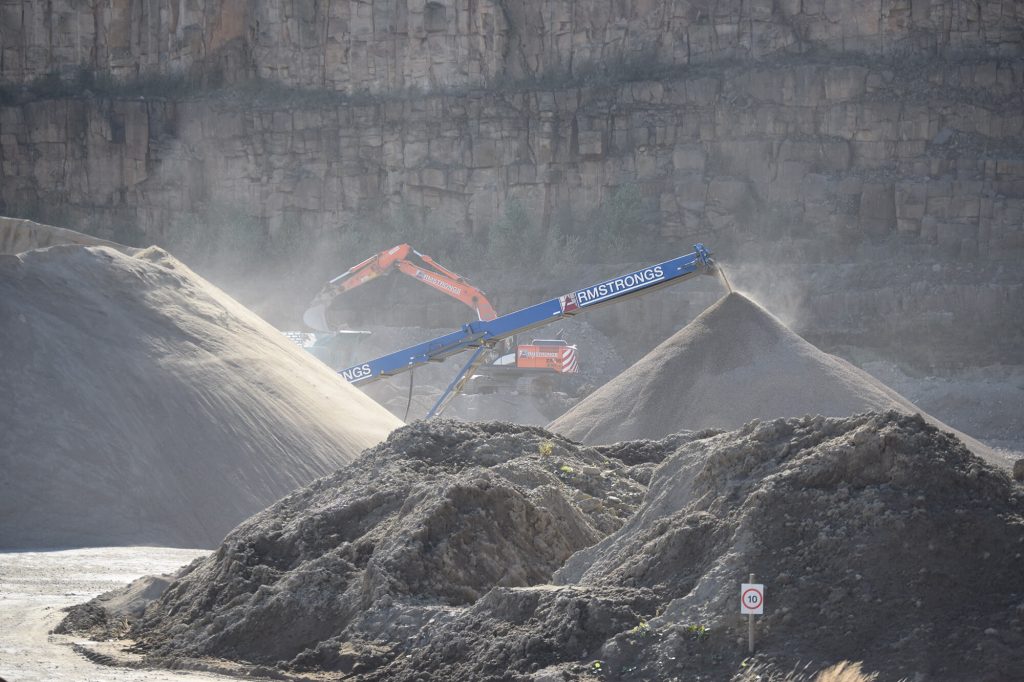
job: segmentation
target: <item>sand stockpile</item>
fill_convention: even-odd
[[[72,244],[88,246],[106,246],[130,254],[138,253],[139,249],[126,246],[71,230],[22,219],[9,218],[0,216],[0,254],[16,254],[35,249],[45,248],[50,246]]]
[[[870,410],[897,410],[909,413],[921,412],[917,407],[870,375],[842,359],[823,352],[787,328],[769,312],[739,293],[731,293],[714,304],[696,319],[548,426],[550,430],[590,445],[645,438],[656,439],[677,431],[738,427],[754,419],[770,419],[800,415],[845,416]],[[987,447],[961,433],[957,433],[975,453],[993,463],[1007,464]],[[950,428],[928,416],[939,428]]]
[[[914,417],[891,412],[836,419],[815,417],[752,423],[729,433],[706,432],[607,448],[583,448],[538,429],[497,424],[417,423],[400,431],[345,469],[294,494],[235,529],[216,554],[187,568],[131,630],[153,662],[178,667],[208,656],[280,666],[281,671],[332,670],[357,680],[513,679],[518,680],[672,679],[727,680],[744,670],[746,626],[735,611],[739,584],[753,571],[767,585],[766,614],[759,622],[759,660],[763,670],[791,670],[799,661],[821,668],[843,659],[862,660],[886,679],[1011,680],[1024,663],[1024,489],[973,455],[955,438]],[[102,598],[68,618],[84,629],[124,621],[106,616]],[[105,604],[132,603],[149,584],[137,583]]]
[[[302,351],[266,323],[160,250],[150,249],[133,257],[105,247],[59,246],[0,258],[0,383],[3,387],[0,433],[0,547],[83,546],[105,544],[159,544],[177,546],[214,546],[238,522],[295,488],[338,467],[381,439],[400,422]]]

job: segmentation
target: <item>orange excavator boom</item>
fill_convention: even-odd
[[[497,313],[483,292],[471,284],[462,276],[442,266],[429,256],[415,251],[409,244],[401,244],[370,257],[334,278],[319,292],[303,315],[304,322],[310,327],[319,331],[331,331],[326,319],[326,310],[337,296],[380,276],[387,275],[396,270],[458,300],[473,309],[480,321],[489,321],[497,318]],[[415,256],[423,265],[418,265],[410,260],[410,256]]]

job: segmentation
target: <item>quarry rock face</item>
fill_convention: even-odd
[[[296,346],[275,329],[156,247],[130,256],[112,248],[65,245],[0,256],[0,384],[4,385],[0,418],[0,548],[40,548],[124,545],[215,546],[235,524],[293,489],[335,469],[379,441],[401,422]]]
[[[36,3],[7,3],[2,25],[3,83],[22,83],[52,71],[86,69],[120,78],[188,74],[220,84],[242,83],[255,76],[277,85],[381,95],[319,104],[296,93],[272,93],[257,103],[214,97],[98,97],[92,92],[0,107],[3,212],[35,210],[90,232],[129,220],[150,238],[170,238],[181,212],[230,208],[256,220],[268,231],[332,229],[366,213],[429,215],[445,230],[467,234],[489,228],[513,196],[548,226],[558,206],[594,207],[617,187],[632,182],[657,212],[662,237],[674,238],[696,233],[801,237],[806,231],[836,244],[894,235],[960,257],[1010,258],[1021,251],[1024,172],[1021,159],[1024,10],[1018,2],[996,0],[966,7],[954,2],[797,3],[751,2],[714,3],[710,10],[671,2],[557,2],[538,7],[528,2],[238,2],[114,4]],[[544,85],[504,87],[523,78],[542,80]],[[305,172],[290,172],[299,157]]]
[[[50,221],[108,237],[113,227],[128,221],[149,238],[172,242],[187,225],[181,213],[207,220],[218,211],[234,210],[274,236],[289,229],[312,236],[367,215],[432,222],[454,235],[487,231],[513,197],[543,226],[562,219],[568,207],[578,222],[622,185],[636,186],[656,217],[660,236],[679,240],[700,232],[728,239],[814,238],[818,250],[892,237],[924,247],[926,252],[970,258],[1010,259],[1024,247],[1019,225],[1024,177],[1019,145],[1024,129],[1024,68],[1019,55],[1002,59],[974,57],[962,62],[912,61],[901,66],[858,55],[846,59],[806,57],[799,62],[705,65],[625,83],[566,82],[563,86],[317,103],[296,94],[267,95],[257,99],[74,96],[0,105],[3,211],[37,211]],[[301,157],[304,173],[289,171]]]
[[[867,269],[818,277],[841,279],[825,298],[802,301],[820,339],[870,344],[907,321],[939,344],[956,335],[1001,344],[991,363],[1021,354],[1024,324],[1007,337],[985,321],[1023,319],[1019,263],[1024,247],[1024,101],[1023,4],[1007,0],[968,5],[956,2],[718,2],[703,6],[670,2],[465,2],[257,2],[45,4],[23,1],[2,10],[3,80],[10,87],[58,70],[71,79],[77,69],[142,81],[121,91],[85,85],[24,97],[13,88],[0,102],[0,214],[31,216],[122,242],[159,243],[175,251],[224,223],[253,235],[301,245],[369,223],[415,224],[458,243],[484,237],[514,199],[541,228],[541,235],[568,224],[586,246],[599,239],[587,217],[624,187],[634,188],[652,217],[633,237],[683,250],[701,238],[735,263],[858,263]],[[892,270],[923,262],[956,263],[955,271],[932,277],[923,266],[910,283],[892,283]],[[176,95],[158,80],[178,74],[217,89]],[[994,262],[1007,273],[1002,280],[992,267],[974,277],[959,270]],[[808,290],[812,274],[795,267],[789,277]],[[412,312],[412,321],[430,327],[437,311]],[[867,330],[848,327],[849,318],[879,322]],[[871,255],[850,255],[865,244],[880,245]]]
[[[495,79],[585,74],[603,66],[648,61],[672,65],[688,65],[726,59],[764,57],[818,50],[883,55],[920,51],[942,55],[968,50],[997,57],[1019,52],[1024,13],[1013,0],[991,0],[969,6],[938,0],[911,3],[895,0],[860,3],[736,1],[700,5],[660,0],[608,4],[599,0],[558,0],[544,3],[454,0],[419,2],[381,0],[320,3],[223,0],[183,3],[161,0],[140,5],[127,2],[87,5],[65,0],[40,5],[29,0],[6,2],[1,36],[4,56],[0,79],[17,82],[79,68],[115,76],[164,75],[188,72],[227,83],[255,75],[285,84],[355,92],[382,92],[414,87],[425,90],[492,83]],[[830,84],[833,95],[857,88],[856,79],[837,78]]]
[[[1004,472],[986,465],[954,438],[917,417],[888,412],[841,418],[809,417],[750,423],[735,431],[694,433],[603,448],[581,448],[539,429],[492,423],[419,422],[401,430],[348,467],[293,494],[238,527],[215,554],[186,568],[131,629],[150,662],[178,667],[200,656],[279,666],[288,671],[336,671],[361,680],[689,678],[729,679],[744,668],[746,624],[736,614],[739,584],[752,572],[769,587],[759,629],[758,664],[781,675],[811,660],[817,668],[851,657],[890,678],[1009,680],[1024,661],[1024,576],[1018,566],[1024,543],[1024,491]],[[70,629],[105,623],[104,605],[130,601],[142,588],[133,584],[121,595],[108,595],[69,615]]]

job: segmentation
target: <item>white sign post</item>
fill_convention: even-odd
[[[764,610],[764,585],[755,583],[754,584],[755,576],[752,572],[749,577],[749,582],[741,584],[740,604],[741,608],[741,615],[748,615],[748,627],[749,653],[754,653],[755,647],[754,616],[763,614]]]

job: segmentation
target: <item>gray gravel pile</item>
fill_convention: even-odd
[[[209,656],[301,668],[349,669],[385,662],[460,607],[472,605],[494,588],[517,588],[546,583],[568,557],[618,529],[641,501],[652,463],[629,465],[535,428],[497,422],[474,424],[442,420],[418,423],[394,432],[385,443],[366,451],[357,462],[290,495],[233,530],[215,554],[192,565],[146,613],[133,632],[149,655],[162,660]]]
[[[913,408],[909,403],[875,379],[842,360],[822,352],[785,327],[778,319],[738,292],[723,297],[700,316],[560,418],[551,423],[550,429],[586,443],[605,443],[642,438],[659,438],[683,429],[736,428],[755,418],[787,417],[807,413],[841,417],[868,409]]]
[[[921,412],[915,405],[872,376],[841,358],[825,353],[787,328],[779,319],[740,293],[730,293],[648,354],[547,426],[551,430],[590,445],[640,439],[657,439],[678,431],[714,428],[735,429],[753,419],[773,419],[808,414],[841,417],[866,411],[894,409],[911,414]],[[1011,460],[964,434],[957,434],[977,455],[1007,468]],[[941,428],[949,427],[927,415],[928,420]]]
[[[1024,491],[1004,473],[973,456],[960,442],[921,419],[892,412],[837,419],[814,417],[751,423],[740,430],[685,443],[656,470],[641,510],[614,534],[572,556],[553,577],[560,586],[522,591],[497,590],[431,634],[430,642],[384,668],[379,679],[644,679],[729,679],[746,655],[745,623],[738,615],[739,584],[752,572],[767,586],[767,610],[759,625],[759,658],[776,670],[790,670],[799,662],[823,666],[843,659],[864,660],[866,670],[881,670],[885,679],[1011,680],[1024,662],[1024,573],[1019,569],[1024,545]]]
[[[237,528],[214,555],[187,568],[131,630],[152,663],[179,666],[207,656],[295,671],[335,671],[362,680],[728,679],[744,670],[746,628],[738,613],[739,584],[752,572],[767,585],[766,613],[759,621],[758,670],[787,671],[810,661],[815,670],[845,659],[865,661],[865,671],[881,671],[885,679],[1010,680],[1024,663],[1024,488],[918,416],[889,412],[842,418],[809,417],[749,423],[737,431],[700,433],[599,448],[584,448],[536,428],[502,424],[418,423],[400,430],[350,466],[295,493]]]

